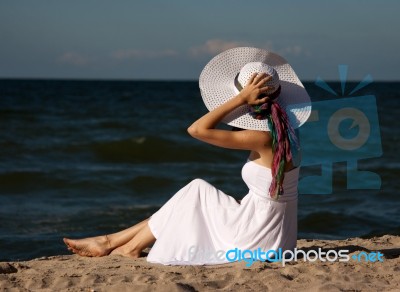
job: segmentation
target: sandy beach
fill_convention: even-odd
[[[244,261],[215,266],[170,266],[148,263],[145,257],[134,260],[117,256],[109,256],[98,258],[87,258],[74,255],[65,255],[39,258],[28,261],[8,262],[0,262],[0,290],[5,291],[210,291],[214,290],[233,291],[387,291],[400,291],[400,236],[385,235],[368,239],[354,238],[343,240],[314,240],[306,239],[298,240],[297,248],[305,251],[322,249],[320,251],[337,250],[349,250],[350,260],[346,262],[334,261],[323,261],[306,262],[302,259],[289,262],[283,267],[281,262],[254,262],[249,268]],[[370,260],[366,262],[364,254],[382,253],[382,261],[370,256]],[[359,255],[360,263],[350,257]]]

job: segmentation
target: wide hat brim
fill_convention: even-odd
[[[309,96],[303,85],[292,68],[284,58],[276,54],[263,49],[248,47],[239,47],[224,51],[213,58],[204,68],[201,73],[199,80],[199,86],[203,100],[208,110],[211,111],[224,103],[238,94],[234,81],[236,76],[240,71],[243,66],[250,62],[262,62],[271,66],[276,70],[279,76],[281,88],[281,92],[279,96],[276,100],[286,112],[291,124],[294,129],[299,127],[306,122],[311,113],[311,101]],[[254,118],[249,114],[250,106],[244,105],[237,108],[223,118],[222,122],[235,127],[252,130],[269,131],[267,120],[258,120]]]

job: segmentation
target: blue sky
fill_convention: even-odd
[[[359,80],[370,73],[374,80],[400,80],[400,59],[398,55],[400,51],[400,1],[391,0],[381,1],[316,1],[206,0],[198,1],[182,0],[114,1],[92,0],[44,1],[0,0],[0,78],[144,79],[179,80],[196,80],[205,64],[216,54],[226,49],[237,46],[254,46],[269,49],[285,57],[295,70],[301,79],[314,81],[318,75],[325,80],[338,80],[338,64],[349,64],[348,79]]]

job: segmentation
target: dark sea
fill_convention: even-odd
[[[207,111],[202,101],[197,82],[32,80],[4,80],[0,81],[0,260],[21,260],[68,253],[61,239],[65,236],[75,238],[111,233],[130,226],[150,216],[181,188],[195,178],[203,178],[238,200],[248,193],[241,176],[241,169],[248,155],[247,151],[228,150],[215,147],[193,139],[185,132],[188,126]],[[358,236],[367,237],[384,234],[400,234],[400,169],[399,152],[400,82],[375,82],[358,91],[356,95],[374,95],[377,105],[382,155],[358,160],[359,167],[378,174],[382,181],[380,189],[347,189],[346,162],[333,162],[333,189],[331,194],[299,194],[299,238],[339,239]],[[310,82],[304,82],[313,102],[335,97]],[[318,171],[318,166],[303,166],[301,170],[301,178]],[[317,144],[307,145],[309,152],[319,153],[323,149]],[[340,92],[340,83],[328,82],[335,91]],[[357,82],[348,86],[354,88]]]

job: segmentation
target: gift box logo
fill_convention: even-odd
[[[299,135],[302,148],[302,166],[321,165],[321,175],[303,177],[299,182],[299,194],[332,194],[332,170],[334,162],[347,162],[347,189],[381,189],[381,179],[379,175],[373,172],[358,169],[358,160],[378,157],[382,155],[381,141],[379,123],[375,96],[371,95],[359,96],[350,96],[373,81],[369,74],[345,97],[345,89],[347,74],[347,65],[339,65],[339,73],[341,84],[341,93],[342,97],[325,101],[313,102],[311,115],[309,119],[299,130]],[[333,95],[338,96],[336,92],[325,82],[321,78],[317,78],[316,85]]]

